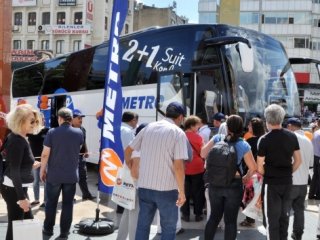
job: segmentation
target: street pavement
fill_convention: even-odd
[[[74,225],[83,219],[94,219],[97,206],[97,201],[82,201],[81,191],[77,185],[76,199],[74,207],[73,224],[73,227],[69,236],[68,240],[81,240],[102,239],[115,240],[117,235],[117,229],[111,235],[98,236],[94,236],[80,235]],[[303,236],[304,240],[316,239],[316,231],[318,219],[318,209],[320,201],[314,200],[306,200],[307,207],[305,213],[305,232]],[[177,236],[176,240],[184,240],[195,239],[204,240],[204,234],[205,220],[198,222],[186,222],[182,221],[182,227],[186,230]],[[261,222],[257,222],[255,227],[238,227],[238,240],[266,240],[265,230]],[[115,213],[116,206],[110,199],[108,195],[100,193],[100,198],[101,200],[99,206],[101,218],[108,218],[113,220],[117,227],[120,217],[121,216]],[[0,197],[0,240],[5,239],[7,223],[6,206],[4,200]],[[88,180],[90,191],[95,195],[97,195],[97,174],[94,168],[89,168],[88,176]],[[54,236],[50,237],[44,236],[44,240],[49,240],[59,239],[59,219],[61,211],[61,198],[60,200],[57,215],[56,225],[54,231]],[[35,217],[43,221],[44,219],[44,209],[38,205],[32,208]],[[157,234],[156,222],[151,228],[150,239],[155,240],[160,240],[161,235]],[[215,238],[215,240],[223,240],[223,230],[219,229]],[[289,235],[288,239],[292,239],[290,237],[292,226],[292,215],[290,218]],[[244,219],[244,215],[240,211],[238,219],[238,223]],[[33,192],[32,189],[29,190],[30,200],[33,201]],[[41,187],[41,196],[43,196],[43,187]],[[22,239],[26,240],[30,239]]]

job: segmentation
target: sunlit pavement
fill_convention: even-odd
[[[73,225],[79,223],[80,219],[95,218],[95,210],[98,204],[94,201],[83,201],[79,187],[77,185],[76,201],[74,207]],[[316,231],[318,219],[318,207],[320,201],[312,200],[307,200],[308,206],[305,212],[305,233],[302,238],[306,240],[316,239]],[[186,231],[176,236],[178,240],[195,239],[204,239],[203,234],[204,234],[205,220],[201,222],[186,222],[182,221],[182,226]],[[238,227],[238,233],[237,240],[266,240],[265,230],[261,222],[257,222],[255,227],[248,228],[244,227]],[[112,219],[117,226],[118,224],[118,219],[115,213],[116,205],[111,201],[110,201],[108,196],[104,194],[100,195],[101,200],[99,205],[100,211],[100,217]],[[117,233],[117,229],[113,234],[101,236],[90,236],[80,235],[77,231],[77,229],[73,227],[68,239],[73,240],[107,239],[111,240],[116,239]],[[3,199],[0,198],[0,239],[5,239],[7,215],[6,214],[6,206]],[[97,177],[96,173],[93,169],[89,169],[88,179],[90,191],[95,195],[97,195]],[[57,224],[54,230],[54,236],[48,237],[44,237],[44,240],[51,239],[58,239],[59,231],[59,219],[61,210],[59,204],[56,223]],[[38,206],[33,207],[33,213],[36,218],[43,220],[44,218],[44,210]],[[150,239],[158,240],[161,236],[157,234],[157,229],[156,225],[152,225],[151,230]],[[215,240],[223,240],[223,230],[219,228]],[[289,238],[290,238],[292,226],[292,217],[290,217]],[[238,218],[238,222],[241,222],[244,218],[241,212]],[[31,202],[33,199],[33,193],[31,188],[29,191]],[[43,194],[43,188],[41,188],[41,194]]]

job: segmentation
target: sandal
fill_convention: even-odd
[[[239,225],[245,227],[254,227],[255,223],[252,223],[248,222],[246,219],[242,221]]]

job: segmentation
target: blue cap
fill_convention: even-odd
[[[225,115],[223,113],[219,112],[217,114],[216,112],[213,116],[213,120],[220,121],[220,122],[225,119]]]
[[[299,118],[291,117],[293,118],[289,118],[287,121],[287,124],[289,124],[299,127],[303,126],[302,125],[302,124]]]
[[[85,115],[78,109],[74,109],[73,112],[73,117],[80,117],[78,116],[82,117],[85,117]]]
[[[181,103],[177,102],[172,102],[167,106],[166,110],[166,114],[174,114],[174,115],[176,114],[185,116],[186,114],[184,106]]]

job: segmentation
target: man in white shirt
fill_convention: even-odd
[[[201,121],[201,125],[198,131],[199,134],[202,138],[204,142],[205,145],[208,141],[209,141],[211,132],[211,130],[207,124],[207,116],[204,114],[200,116]]]
[[[294,213],[294,217],[293,230],[291,237],[295,240],[301,240],[302,238],[304,227],[304,204],[307,192],[307,188],[308,180],[309,168],[313,165],[314,155],[313,157],[314,152],[312,143],[304,134],[304,132],[301,128],[301,121],[297,118],[289,118],[287,122],[287,129],[295,133],[298,139],[301,154],[302,162],[298,169],[293,173],[293,183],[287,205],[289,209],[293,209]]]
[[[179,127],[183,121],[185,113],[184,106],[177,102],[171,102],[166,109],[166,119],[151,123],[139,133],[125,150],[125,161],[129,168],[131,168],[132,162],[131,155],[133,150],[140,151],[140,160],[138,184],[138,192],[140,209],[135,239],[144,240],[149,240],[150,227],[157,209],[159,209],[160,215],[160,222],[162,230],[161,239],[175,239],[176,231],[176,225],[178,218],[178,207],[180,207],[185,203],[184,182],[184,160],[188,159],[187,142],[186,136],[182,129]]]
[[[137,126],[138,122],[138,114],[129,111],[125,111],[122,116],[121,133],[121,138],[123,150],[127,149],[126,148],[129,144],[134,138],[134,130]],[[122,214],[124,210],[124,208],[118,205],[115,213]]]

